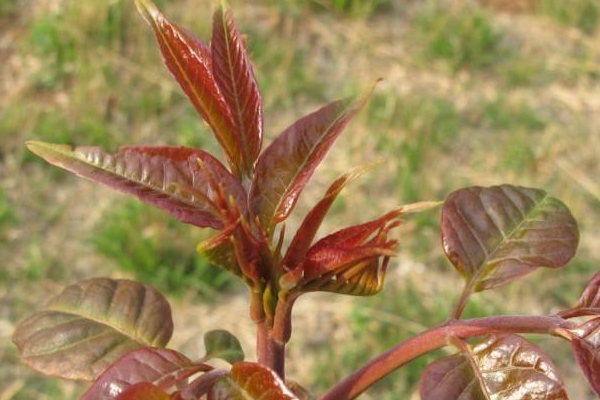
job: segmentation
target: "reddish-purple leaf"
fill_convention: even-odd
[[[132,351],[119,359],[101,374],[98,378],[79,400],[113,400],[121,393],[133,385],[143,382],[150,382],[168,393],[179,383],[199,372],[212,370],[210,366],[203,364],[194,364],[186,357],[176,351],[150,347]]]
[[[388,231],[399,224],[398,217],[401,211],[393,211],[377,219],[360,225],[343,229],[320,240],[309,249],[301,263],[294,269],[283,275],[280,282],[283,288],[301,287],[303,291],[331,291],[345,294],[366,295],[377,293],[382,287],[387,264],[397,245],[397,241],[388,239]]]
[[[579,241],[579,231],[575,220],[565,205],[542,190],[505,185],[487,188],[475,187],[461,189],[450,194],[444,202],[441,225],[443,247],[448,257],[460,273],[468,280],[475,291],[487,289],[506,283],[533,271],[539,267],[558,268],[564,266],[574,255]]]
[[[276,373],[265,367],[255,363],[245,362],[238,362],[233,365],[230,372],[215,383],[209,391],[207,400],[298,400],[296,396],[289,390],[277,375]]]
[[[600,314],[600,272],[598,272],[591,279],[576,305],[571,309],[560,312],[559,315],[565,318],[570,318],[589,315],[596,315]]]
[[[580,325],[577,329],[569,330],[572,335],[571,341],[574,353],[577,361],[579,365],[591,386],[598,396],[600,396],[600,316]]]
[[[234,171],[242,167],[242,149],[243,145],[230,110],[220,91],[211,69],[211,56],[210,49],[202,42],[188,31],[168,21],[150,0],[135,0],[140,12],[154,31],[158,43],[164,57],[165,63],[197,110],[212,129],[217,139],[223,148]]]
[[[150,383],[146,382],[142,382],[129,387],[118,396],[114,400],[169,400],[170,396],[162,390],[154,385]]]
[[[547,355],[531,343],[519,336],[510,335],[492,336],[480,343],[470,346],[465,344],[463,353],[439,360],[429,365],[421,377],[420,392],[422,400],[479,400],[500,399],[523,400],[568,400],[565,388],[557,369]]]
[[[247,52],[245,44],[235,24],[233,16],[230,10],[226,9],[221,5],[214,14],[213,21],[213,30],[211,42],[212,64],[214,78],[232,114],[241,141],[245,167],[246,171],[253,171],[255,161],[261,150],[263,130],[263,106],[256,79]]]
[[[222,228],[224,225],[220,211],[215,202],[214,194],[209,185],[206,178],[197,167],[197,160],[201,160],[222,183],[239,204],[246,204],[246,198],[242,187],[220,162],[204,151],[184,147],[152,146],[139,146],[123,147],[115,154],[110,154],[97,147],[75,147],[31,141],[26,144],[30,150],[50,163],[70,171],[82,177],[102,183],[114,189],[136,196],[141,200],[165,210],[181,221],[202,227]]]
[[[274,225],[286,219],[295,205],[300,194],[317,167],[339,135],[353,116],[362,108],[366,101],[367,96],[357,103],[346,100],[336,101],[297,121],[276,138],[258,159],[255,176],[250,191],[250,208],[259,218],[265,230],[271,232]]]
[[[312,243],[323,220],[337,196],[350,180],[354,179],[362,170],[355,170],[343,175],[331,184],[325,195],[311,210],[304,219],[287,250],[284,258],[281,264],[284,270],[288,271],[297,267],[304,258],[309,248]]]
[[[19,349],[22,360],[28,365],[43,373],[68,379],[95,380],[105,369],[122,356],[135,349],[152,346],[162,347],[166,345],[173,331],[173,325],[170,306],[164,297],[151,287],[137,282],[104,278],[95,278],[64,287],[62,292],[53,298],[44,309],[33,314],[19,324],[13,336],[13,340]]]

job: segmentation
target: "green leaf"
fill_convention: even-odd
[[[420,392],[422,400],[490,400],[494,399],[527,400],[568,400],[564,385],[555,366],[546,354],[538,348],[518,335],[492,336],[480,343],[471,346],[464,344],[464,353],[444,358],[429,365],[421,377]]]
[[[244,360],[244,352],[238,339],[228,331],[224,330],[215,330],[207,332],[204,336],[204,341],[206,352],[206,354],[203,359],[208,360],[206,359],[219,358],[233,364],[235,362]]]
[[[43,310],[35,313],[20,323],[13,336],[13,340],[18,347],[22,360],[31,367],[43,373],[68,379],[94,380],[110,365],[122,356],[134,349],[151,346],[164,347],[172,335],[173,325],[170,306],[164,297],[154,289],[146,285],[128,280],[114,280],[106,278],[95,278],[67,286],[62,292],[51,300]]]
[[[442,212],[441,226],[443,246],[447,256],[459,272],[467,279],[473,290],[478,291],[496,287],[529,273],[539,267],[558,268],[564,266],[574,256],[579,240],[579,231],[575,220],[566,206],[559,200],[550,196],[543,190],[507,185],[488,187],[473,187],[461,189],[450,194],[445,201]]]
[[[245,362],[237,362],[232,367],[231,371],[214,384],[208,394],[208,400],[299,400],[285,385],[277,375],[276,373],[267,368],[255,363]]]

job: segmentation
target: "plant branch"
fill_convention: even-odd
[[[452,320],[443,325],[425,331],[420,334],[401,343],[372,360],[340,382],[318,400],[352,400],[358,396],[375,383],[390,373],[412,360],[435,349],[448,345],[452,337],[456,337],[464,339],[495,333],[528,333],[549,334],[558,328],[572,328],[573,323],[556,316],[501,316],[481,318],[460,321]]]
[[[465,308],[472,293],[473,285],[474,280],[469,280],[465,285],[462,292],[454,311],[451,316],[451,320],[459,320]]]

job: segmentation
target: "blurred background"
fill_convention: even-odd
[[[367,108],[351,123],[310,184],[291,219],[294,226],[337,175],[358,164],[380,161],[380,165],[352,186],[337,202],[323,233],[372,218],[393,207],[414,201],[442,199],[452,190],[465,185],[490,185],[504,182],[543,188],[566,202],[580,223],[582,238],[578,255],[564,271],[541,270],[516,283],[474,296],[465,315],[480,316],[492,313],[551,313],[574,302],[591,275],[600,268],[600,0],[488,0],[472,1],[416,0],[231,0],[240,29],[245,33],[265,101],[267,142],[294,120],[327,101],[368,88],[379,76],[383,78]],[[23,141],[33,139],[62,143],[97,145],[113,150],[127,143],[188,145],[219,152],[215,141],[164,67],[150,31],[129,0],[0,0],[0,400],[75,400],[85,386],[46,378],[22,366],[10,337],[17,322],[68,282],[92,276],[132,277],[155,285],[172,300],[177,329],[171,345],[194,358],[202,355],[201,332],[224,327],[240,337],[248,354],[253,355],[254,330],[246,312],[246,294],[241,284],[195,254],[195,243],[211,234],[173,221],[161,212],[48,165],[25,150]],[[459,293],[460,279],[443,255],[438,234],[439,211],[408,217],[398,233],[401,241],[399,257],[393,261],[383,293],[369,299],[320,294],[303,296],[295,310],[295,329],[289,348],[289,376],[319,393],[377,353],[410,336],[446,319]],[[439,353],[420,358],[382,382],[361,399],[417,399],[416,389],[420,372]],[[167,15],[207,40],[214,2],[207,0],[156,1]],[[592,399],[591,391],[578,373],[567,343],[530,337],[550,353],[563,372],[572,399]]]

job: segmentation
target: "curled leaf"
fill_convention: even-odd
[[[583,292],[577,304],[572,308],[558,314],[564,318],[570,318],[589,315],[596,315],[600,314],[600,272],[597,272],[592,278]]]
[[[564,385],[559,375],[557,369],[547,355],[538,348],[518,335],[491,336],[481,343],[471,346],[465,345],[463,353],[441,359],[429,365],[421,377],[420,392],[422,400],[479,400],[500,399],[523,400],[568,400]]]
[[[246,203],[245,195],[239,184],[220,162],[204,151],[183,147],[155,146],[139,146],[123,147],[115,154],[110,154],[97,147],[75,147],[31,141],[26,144],[30,150],[52,164],[63,168],[80,176],[106,185],[114,189],[136,196],[141,200],[163,209],[181,221],[202,227],[223,228],[222,214],[216,205],[206,177],[199,173],[196,166],[198,159],[203,160],[209,167],[213,174],[219,177],[227,186],[231,195],[240,203]]]
[[[245,362],[237,362],[232,367],[231,371],[213,385],[208,394],[207,400],[298,400],[296,396],[289,390],[277,375],[276,373],[267,368],[255,363]]]
[[[230,110],[218,87],[212,72],[211,50],[200,40],[186,30],[167,20],[150,0],[135,0],[140,12],[154,31],[158,43],[164,58],[165,64],[176,79],[199,113],[212,129],[217,139],[223,148],[232,167],[236,170],[243,166],[242,147],[242,141],[236,130],[236,125]]]
[[[590,385],[598,396],[600,396],[600,316],[580,325],[578,328],[570,331],[572,335],[571,340],[573,350],[577,361],[588,381]]]
[[[112,400],[133,385],[144,382],[151,383],[167,393],[179,383],[198,372],[211,370],[210,366],[202,364],[194,364],[188,358],[177,352],[172,350],[149,347],[131,351],[122,357],[105,370],[79,400]]]
[[[288,217],[295,205],[300,194],[317,167],[341,132],[349,122],[365,104],[367,97],[355,103],[347,99],[333,102],[313,113],[300,119],[289,127],[267,147],[258,159],[255,176],[250,191],[250,209],[258,216],[263,227],[267,232],[271,232],[274,225],[283,221]]]
[[[508,282],[533,271],[539,267],[558,268],[564,266],[574,256],[579,240],[579,231],[575,220],[566,206],[560,201],[541,190],[507,185],[488,187],[472,187],[458,190],[450,194],[444,202],[441,225],[443,247],[448,257],[455,267],[470,283],[475,291],[485,290]]]
[[[153,288],[143,284],[127,280],[115,280],[104,278],[95,278],[67,286],[61,293],[52,299],[42,311],[38,311],[21,322],[13,335],[13,339],[19,350],[21,358],[27,365],[43,373],[68,379],[93,380],[110,365],[122,356],[135,349],[152,346],[161,347],[167,344],[173,331],[173,324],[170,307],[165,298]]]
[[[331,184],[323,198],[316,204],[306,216],[297,231],[287,250],[284,258],[281,264],[285,270],[290,270],[296,267],[304,258],[309,248],[312,243],[323,220],[338,195],[347,184],[358,177],[364,170],[364,168],[357,168],[341,176]]]
[[[359,295],[368,295],[376,293],[381,289],[389,258],[395,254],[394,250],[397,245],[397,241],[388,239],[388,232],[399,224],[398,218],[401,211],[393,211],[377,219],[363,224],[343,229],[325,237],[318,241],[307,251],[306,256],[300,265],[282,276],[280,283],[283,288],[288,290],[295,287],[302,291],[331,291],[339,293]]]
[[[226,103],[231,111],[236,129],[239,134],[241,142],[245,168],[248,171],[253,171],[254,163],[260,153],[262,141],[263,127],[263,108],[258,86],[246,48],[245,44],[235,24],[232,13],[221,4],[215,13],[213,19],[213,32],[210,47],[212,55],[212,68],[215,80]]]
[[[204,359],[207,360],[213,358],[219,358],[231,363],[244,360],[244,352],[238,339],[231,333],[225,330],[214,330],[207,332],[204,336],[204,341],[206,352]]]

